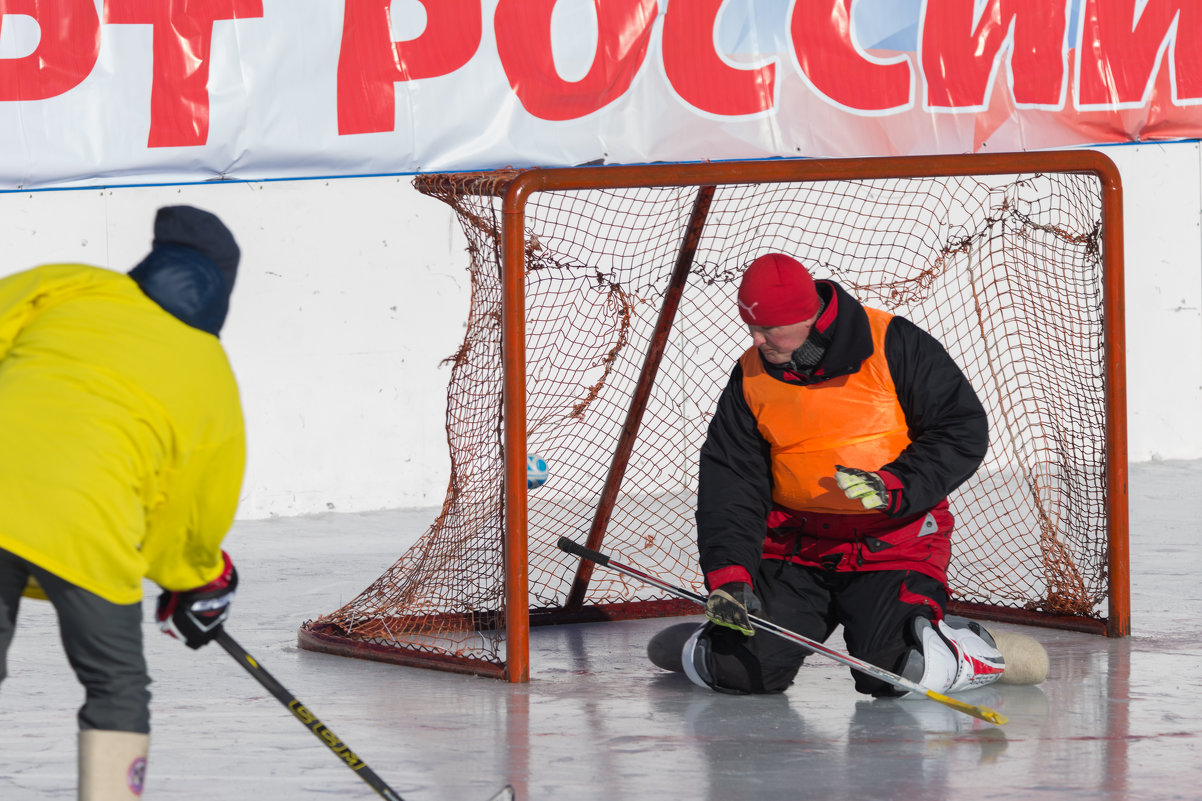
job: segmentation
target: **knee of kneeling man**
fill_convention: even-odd
[[[698,629],[685,644],[682,650],[682,664],[685,673],[694,684],[719,692],[733,694],[768,694],[782,692],[790,686],[799,666],[776,668],[763,665],[751,650],[740,642],[730,642],[724,631],[718,632],[709,624]],[[715,648],[715,634],[720,641]]]

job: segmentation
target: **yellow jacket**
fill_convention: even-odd
[[[213,580],[222,568],[221,543],[233,520],[246,463],[244,426],[236,382],[219,338],[182,323],[146,296],[131,277],[78,263],[41,266],[0,280],[0,547],[116,604],[140,602],[144,577],[170,590],[188,590]]]

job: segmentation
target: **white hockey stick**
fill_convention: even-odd
[[[851,668],[910,692],[916,693],[956,710],[996,725],[1003,725],[1009,721],[1005,716],[988,707],[969,704],[932,690],[906,678],[854,657],[836,651],[819,642],[784,628],[768,620],[751,615],[749,619],[755,628],[771,633],[828,657]],[[679,597],[689,599],[704,607],[706,602],[705,597],[690,590],[670,584],[630,566],[619,563],[608,556],[579,544],[565,537],[559,537],[558,547],[562,550],[642,581]]]

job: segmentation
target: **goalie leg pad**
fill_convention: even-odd
[[[935,623],[922,616],[914,620],[914,638],[919,647],[908,652],[900,672],[903,676],[939,693],[955,692],[985,686],[999,680],[1005,672],[1005,662],[991,635],[977,623],[966,619],[950,616]],[[902,698],[921,698],[915,693],[908,693]]]
[[[949,691],[953,692],[986,686],[1001,679],[1006,669],[1004,658],[991,634],[977,622],[955,616],[947,616],[937,624],[942,635],[956,653],[958,664],[957,676]]]
[[[955,681],[958,668],[956,656],[943,640],[930,620],[924,617],[917,617],[912,624],[917,647],[909,651],[899,673],[904,677],[934,691],[942,693],[949,689]],[[912,692],[900,697],[907,699],[926,697]]]

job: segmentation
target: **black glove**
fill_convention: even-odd
[[[718,625],[734,629],[748,636],[753,636],[755,632],[748,615],[758,613],[762,607],[750,584],[739,582],[728,582],[713,590],[709,595],[706,602],[706,614],[708,619]]]
[[[839,487],[849,499],[859,500],[865,509],[871,510],[886,506],[888,502],[888,492],[882,479],[877,473],[864,470],[836,465],[835,479]]]
[[[185,642],[190,648],[197,649],[206,644],[216,637],[228,615],[238,582],[237,573],[228,554],[222,551],[224,565],[222,572],[217,578],[205,585],[187,591],[165,591],[160,594],[157,605],[156,619],[162,631]]]

